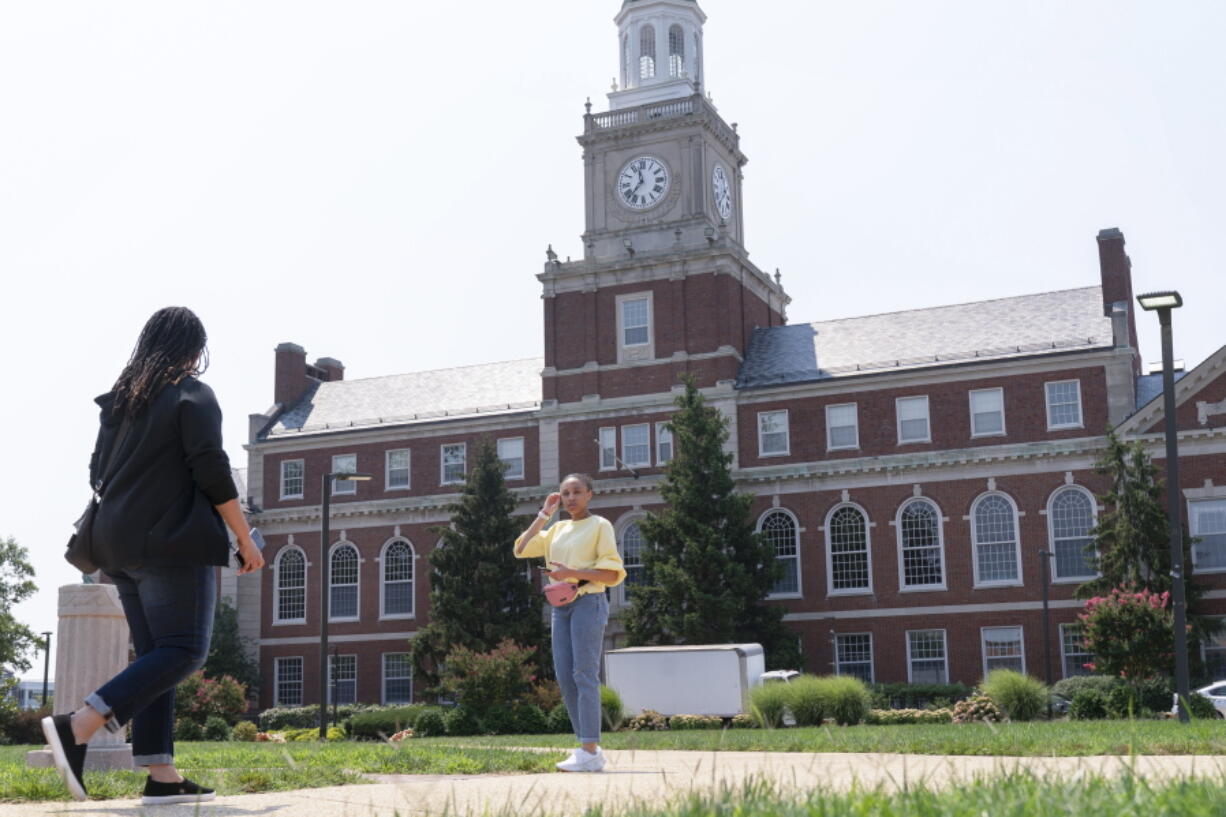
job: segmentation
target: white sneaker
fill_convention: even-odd
[[[606,760],[602,750],[598,747],[596,753],[590,753],[581,748],[576,748],[566,760],[556,764],[558,770],[566,772],[598,772],[603,770]]]

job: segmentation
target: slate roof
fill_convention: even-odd
[[[362,427],[402,424],[537,409],[540,401],[543,358],[527,359],[362,379],[319,383],[308,390],[300,400],[279,416],[262,435],[265,439],[282,438],[296,434],[338,431]]]
[[[1139,376],[1136,381],[1136,403],[1135,407],[1138,411],[1163,392],[1163,382],[1161,371],[1155,373]],[[1174,371],[1173,375],[1176,383],[1188,373],[1184,371]]]
[[[1104,316],[1101,286],[1083,288],[867,316],[754,330],[737,383],[738,388],[766,387],[868,373],[948,365],[959,362],[1033,356],[1048,353],[1113,346],[1111,318]]]

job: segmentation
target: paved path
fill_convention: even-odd
[[[1017,758],[878,754],[839,754],[649,751],[608,751],[609,765],[603,774],[559,774],[451,776],[378,776],[369,784],[262,794],[228,796],[200,806],[163,806],[142,809],[138,800],[115,800],[83,803],[65,802],[13,805],[0,804],[2,817],[105,815],[109,817],[194,817],[199,814],[229,817],[413,817],[442,814],[565,814],[574,817],[591,804],[622,807],[643,800],[658,806],[684,793],[764,778],[775,781],[782,789],[806,791],[820,786],[844,791],[854,785],[898,789],[904,785],[938,787],[977,778],[1025,770],[1044,777],[1071,777],[1087,774],[1117,775],[1131,769],[1151,780],[1197,775],[1226,776],[1226,756],[1168,756],[1061,758]]]

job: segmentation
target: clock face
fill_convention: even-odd
[[[661,160],[651,156],[641,156],[629,161],[618,174],[616,185],[617,196],[624,205],[635,210],[644,210],[658,203],[668,191],[670,184],[670,176],[667,168]]]
[[[712,186],[715,206],[722,219],[728,219],[732,211],[732,200],[730,184],[727,174],[722,164],[717,163],[714,167],[712,175]]]

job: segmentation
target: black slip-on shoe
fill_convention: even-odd
[[[43,733],[52,752],[55,765],[73,798],[78,801],[84,801],[89,798],[83,781],[83,768],[87,744],[77,744],[71,728],[70,715],[62,714],[42,718],[41,723]]]
[[[142,805],[152,805],[201,802],[213,800],[215,796],[215,791],[201,786],[186,778],[180,783],[160,783],[148,777],[141,801]]]

